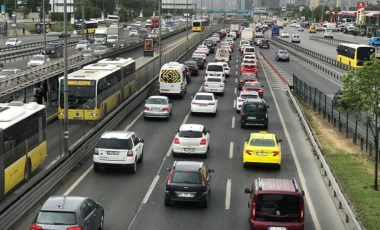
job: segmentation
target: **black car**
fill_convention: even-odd
[[[189,60],[196,62],[196,63],[199,68],[200,69],[204,69],[205,67],[205,61],[201,58],[192,58]]]
[[[244,102],[240,111],[240,120],[241,128],[243,128],[247,126],[248,125],[257,126],[261,126],[265,128],[266,130],[268,127],[268,113],[267,108],[270,108],[269,107],[263,99],[259,98],[247,98]]]
[[[264,86],[265,85],[263,85],[259,82],[255,81],[257,82],[248,82],[244,83],[244,84],[241,89],[243,91],[254,91],[258,92],[260,98],[263,98],[264,90],[263,91]]]
[[[215,53],[215,46],[213,42],[209,40],[207,40],[203,42],[203,45],[207,46],[209,50],[210,53]]]
[[[62,57],[63,55],[63,48],[64,48],[62,43],[58,42],[50,42],[46,43],[46,55],[47,55],[51,58],[55,58]]]
[[[59,34],[58,37],[60,38],[64,38],[65,36],[69,38],[71,37],[71,34],[72,33],[68,32],[66,34],[63,32]]]
[[[261,48],[268,48],[269,50],[270,46],[269,41],[268,39],[262,39],[262,40],[259,46]]]
[[[195,61],[187,60],[189,61],[185,61],[184,64],[187,68],[188,67],[189,70],[191,74],[191,76],[198,76],[199,74],[199,68],[196,62]]]
[[[211,173],[215,171],[208,168],[205,162],[187,161],[175,161],[172,167],[166,169],[170,172],[166,181],[165,196],[165,206],[170,206],[174,202],[195,202],[200,204],[207,209],[211,187]]]
[[[241,74],[239,78],[238,85],[239,90],[241,90],[242,86],[247,82],[258,81],[258,78],[256,74],[252,73],[245,73]]]

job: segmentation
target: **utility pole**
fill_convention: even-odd
[[[161,29],[162,23],[161,16],[162,0],[159,0],[159,7],[158,5],[159,9],[159,42],[158,46],[159,50],[159,67],[160,69],[162,65],[161,54],[162,54],[161,51]]]
[[[44,32],[43,30],[44,47],[44,54],[43,59],[44,57],[44,63],[46,59],[46,17],[45,4],[45,0],[42,0],[43,4],[43,28]]]
[[[69,140],[68,119],[68,83],[67,85],[68,77],[68,63],[67,42],[67,0],[64,0],[64,155],[68,157],[69,151]],[[82,20],[82,24],[83,26],[83,22]],[[81,28],[84,29],[84,27]]]
[[[84,0],[82,0],[82,8],[81,6],[82,14],[82,40],[86,39],[84,38],[86,30],[85,27],[84,19],[85,21],[84,6]]]

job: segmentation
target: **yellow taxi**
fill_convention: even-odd
[[[309,27],[309,33],[316,33],[317,29],[316,31],[316,26],[313,25]]]
[[[258,133],[251,133],[247,140],[245,140],[243,154],[243,164],[244,168],[251,164],[257,163],[262,164],[272,164],[279,168],[281,167],[281,147],[280,142],[282,142],[282,139],[277,139],[276,135],[271,133],[267,133],[266,131],[262,131]]]

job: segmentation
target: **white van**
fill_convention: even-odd
[[[187,76],[186,78],[187,71],[185,65],[177,62],[170,62],[163,65],[160,71],[159,78],[159,94],[164,95],[181,95],[183,98],[183,94],[186,92],[187,84]]]
[[[230,58],[230,54],[229,50],[222,48],[218,48],[220,49],[217,49],[214,60],[216,62],[226,62],[228,63],[231,57]]]
[[[206,78],[210,76],[215,77],[222,77],[224,82],[225,78],[225,73],[224,62],[209,62],[206,69]]]
[[[322,25],[324,31],[326,30],[330,30],[333,31],[333,32],[338,30],[338,29],[335,23],[326,23]]]

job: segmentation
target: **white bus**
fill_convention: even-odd
[[[35,102],[25,104],[18,101],[12,101],[14,102],[0,104],[0,190],[0,200],[4,199],[4,196],[16,187],[23,181],[27,181],[38,168],[39,168],[46,158],[47,154],[46,127],[46,107]]]
[[[159,78],[159,94],[172,95],[179,95],[184,96],[182,95],[186,92],[187,84],[187,77],[189,73],[187,71],[185,66],[184,65],[177,62],[170,62],[163,65],[160,71]]]

